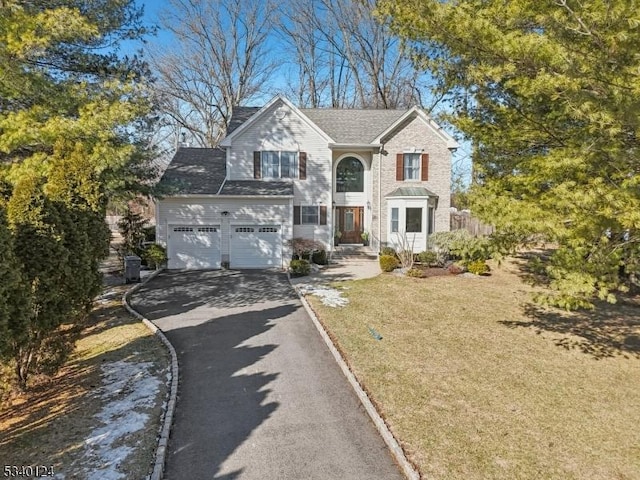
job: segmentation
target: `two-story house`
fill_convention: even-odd
[[[416,253],[425,250],[429,233],[449,230],[451,157],[458,144],[421,109],[389,110],[300,109],[283,97],[277,96],[261,108],[235,107],[226,137],[216,149],[179,148],[161,180],[171,193],[156,201],[157,242],[167,247],[169,268],[261,268],[286,266],[291,257],[290,240],[299,236],[320,241],[331,251],[335,241],[344,244],[362,244],[364,231],[374,252],[387,245],[396,247],[408,243]]]

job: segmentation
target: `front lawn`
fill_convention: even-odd
[[[516,262],[508,262],[502,267],[493,267],[492,276],[472,278],[447,276],[418,279],[385,274],[373,279],[340,283],[350,303],[342,309],[324,306],[313,296],[307,298],[414,464],[426,479],[640,479],[640,305],[636,302],[599,306],[595,312],[572,314],[554,310],[541,310],[531,307],[531,287],[522,282]],[[370,329],[383,337],[377,341]]]

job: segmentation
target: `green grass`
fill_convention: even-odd
[[[494,266],[490,277],[467,278],[454,276],[420,279],[382,275],[373,279],[345,283],[344,295],[351,303],[341,310],[324,306],[313,297],[308,299],[414,464],[427,479],[640,479],[640,350],[635,341],[640,338],[640,309],[637,303],[599,306],[594,312],[570,314],[553,310],[538,310],[530,307],[532,288],[522,282],[514,262],[500,268]],[[371,336],[369,326],[382,335],[380,342]]]

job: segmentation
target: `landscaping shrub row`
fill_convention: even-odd
[[[429,237],[429,243],[433,249],[412,255],[406,251],[397,251],[390,247],[383,247],[380,251],[379,261],[381,269],[387,273],[401,266],[405,268],[409,276],[418,277],[422,276],[420,269],[413,266],[417,262],[423,267],[437,267],[446,268],[452,273],[460,273],[467,271],[479,275],[487,274],[490,269],[486,262],[488,259],[500,256],[491,237],[475,237],[463,230],[435,233]]]

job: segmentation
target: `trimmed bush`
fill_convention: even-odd
[[[391,256],[396,257],[396,250],[391,247],[383,247],[380,252],[380,256]]]
[[[154,244],[148,247],[143,253],[143,258],[146,262],[149,267],[154,268],[158,268],[167,262],[167,258],[166,249],[160,245]]]
[[[410,268],[406,273],[407,276],[412,277],[420,278],[423,276],[423,272],[421,269],[417,268]]]
[[[295,277],[304,276],[309,275],[311,268],[309,261],[305,260],[291,260],[289,267],[290,274]]]
[[[316,264],[317,265],[326,265],[328,262],[327,254],[326,250],[322,249],[323,250],[317,250],[313,252],[312,257],[312,262]]]
[[[468,263],[467,268],[469,272],[474,274],[479,275],[487,274],[490,270],[490,268],[485,261],[482,260],[472,261],[472,262]]]
[[[456,230],[448,232],[440,232],[433,234],[429,237],[429,244],[433,246],[437,251],[450,258],[468,262],[479,260],[488,260],[491,256],[491,247],[490,240],[485,237],[475,237],[464,230]]]
[[[435,265],[438,263],[438,256],[436,252],[432,251],[424,251],[418,254],[418,261],[428,266]]]
[[[381,255],[379,259],[380,267],[382,271],[386,272],[390,272],[394,270],[398,265],[398,261],[395,256],[387,255]]]

